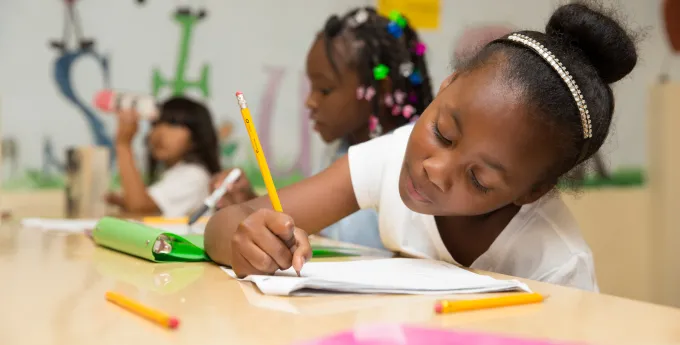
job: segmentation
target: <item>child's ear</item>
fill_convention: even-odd
[[[438,93],[442,91],[449,85],[454,81],[457,76],[457,72],[454,72],[446,78],[444,80],[440,85],[440,87],[438,91]]]
[[[555,188],[555,183],[544,183],[540,185],[531,189],[531,191],[523,196],[514,201],[514,205],[520,206],[532,203],[536,201]]]

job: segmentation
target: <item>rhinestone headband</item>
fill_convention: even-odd
[[[513,33],[507,39],[521,44],[532,49],[537,53],[558,73],[569,89],[575,101],[581,117],[584,138],[587,139],[592,137],[592,131],[591,122],[588,109],[585,101],[578,86],[573,78],[557,57],[554,56],[547,48],[537,41],[523,34]]]

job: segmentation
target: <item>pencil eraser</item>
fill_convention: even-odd
[[[106,111],[110,111],[112,109],[109,109],[114,95],[114,92],[111,90],[102,90],[95,95],[94,100],[94,105],[99,109]]]
[[[170,317],[168,323],[169,328],[174,329],[176,329],[179,325],[179,320],[176,318],[174,317]]]
[[[441,302],[437,302],[435,305],[435,312],[439,314],[440,313],[442,312],[442,306]]]

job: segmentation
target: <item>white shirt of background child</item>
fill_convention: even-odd
[[[209,194],[210,173],[204,167],[198,164],[180,162],[165,171],[157,182],[151,185],[147,191],[165,217],[179,217],[186,216],[194,210],[200,207]]]
[[[493,272],[593,291],[598,291],[594,270],[592,253],[582,237],[577,223],[566,206],[558,196],[548,195],[531,204],[524,205],[488,249],[469,267]],[[408,139],[414,126],[410,125],[398,129],[394,132],[350,148],[348,155],[352,184],[359,205],[362,209],[373,208],[378,211],[380,237],[386,248],[406,256],[441,260],[452,263],[456,263],[444,245],[433,216],[416,213],[406,207],[400,197],[398,185],[399,177]]]

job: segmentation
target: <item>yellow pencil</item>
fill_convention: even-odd
[[[519,305],[542,302],[545,298],[543,296],[537,293],[519,293],[505,296],[471,300],[446,300],[438,301],[435,305],[435,311],[438,313],[452,313],[457,312],[492,308],[508,306]]]
[[[179,321],[177,318],[169,316],[159,311],[152,309],[122,295],[110,291],[106,293],[106,299],[111,302],[127,310],[145,318],[167,328],[174,329],[179,326]]]
[[[242,92],[237,92],[236,96],[245,126],[250,138],[251,142],[266,188],[274,210],[279,212],[283,212],[281,204],[267,163],[254,125],[246,102]]]

